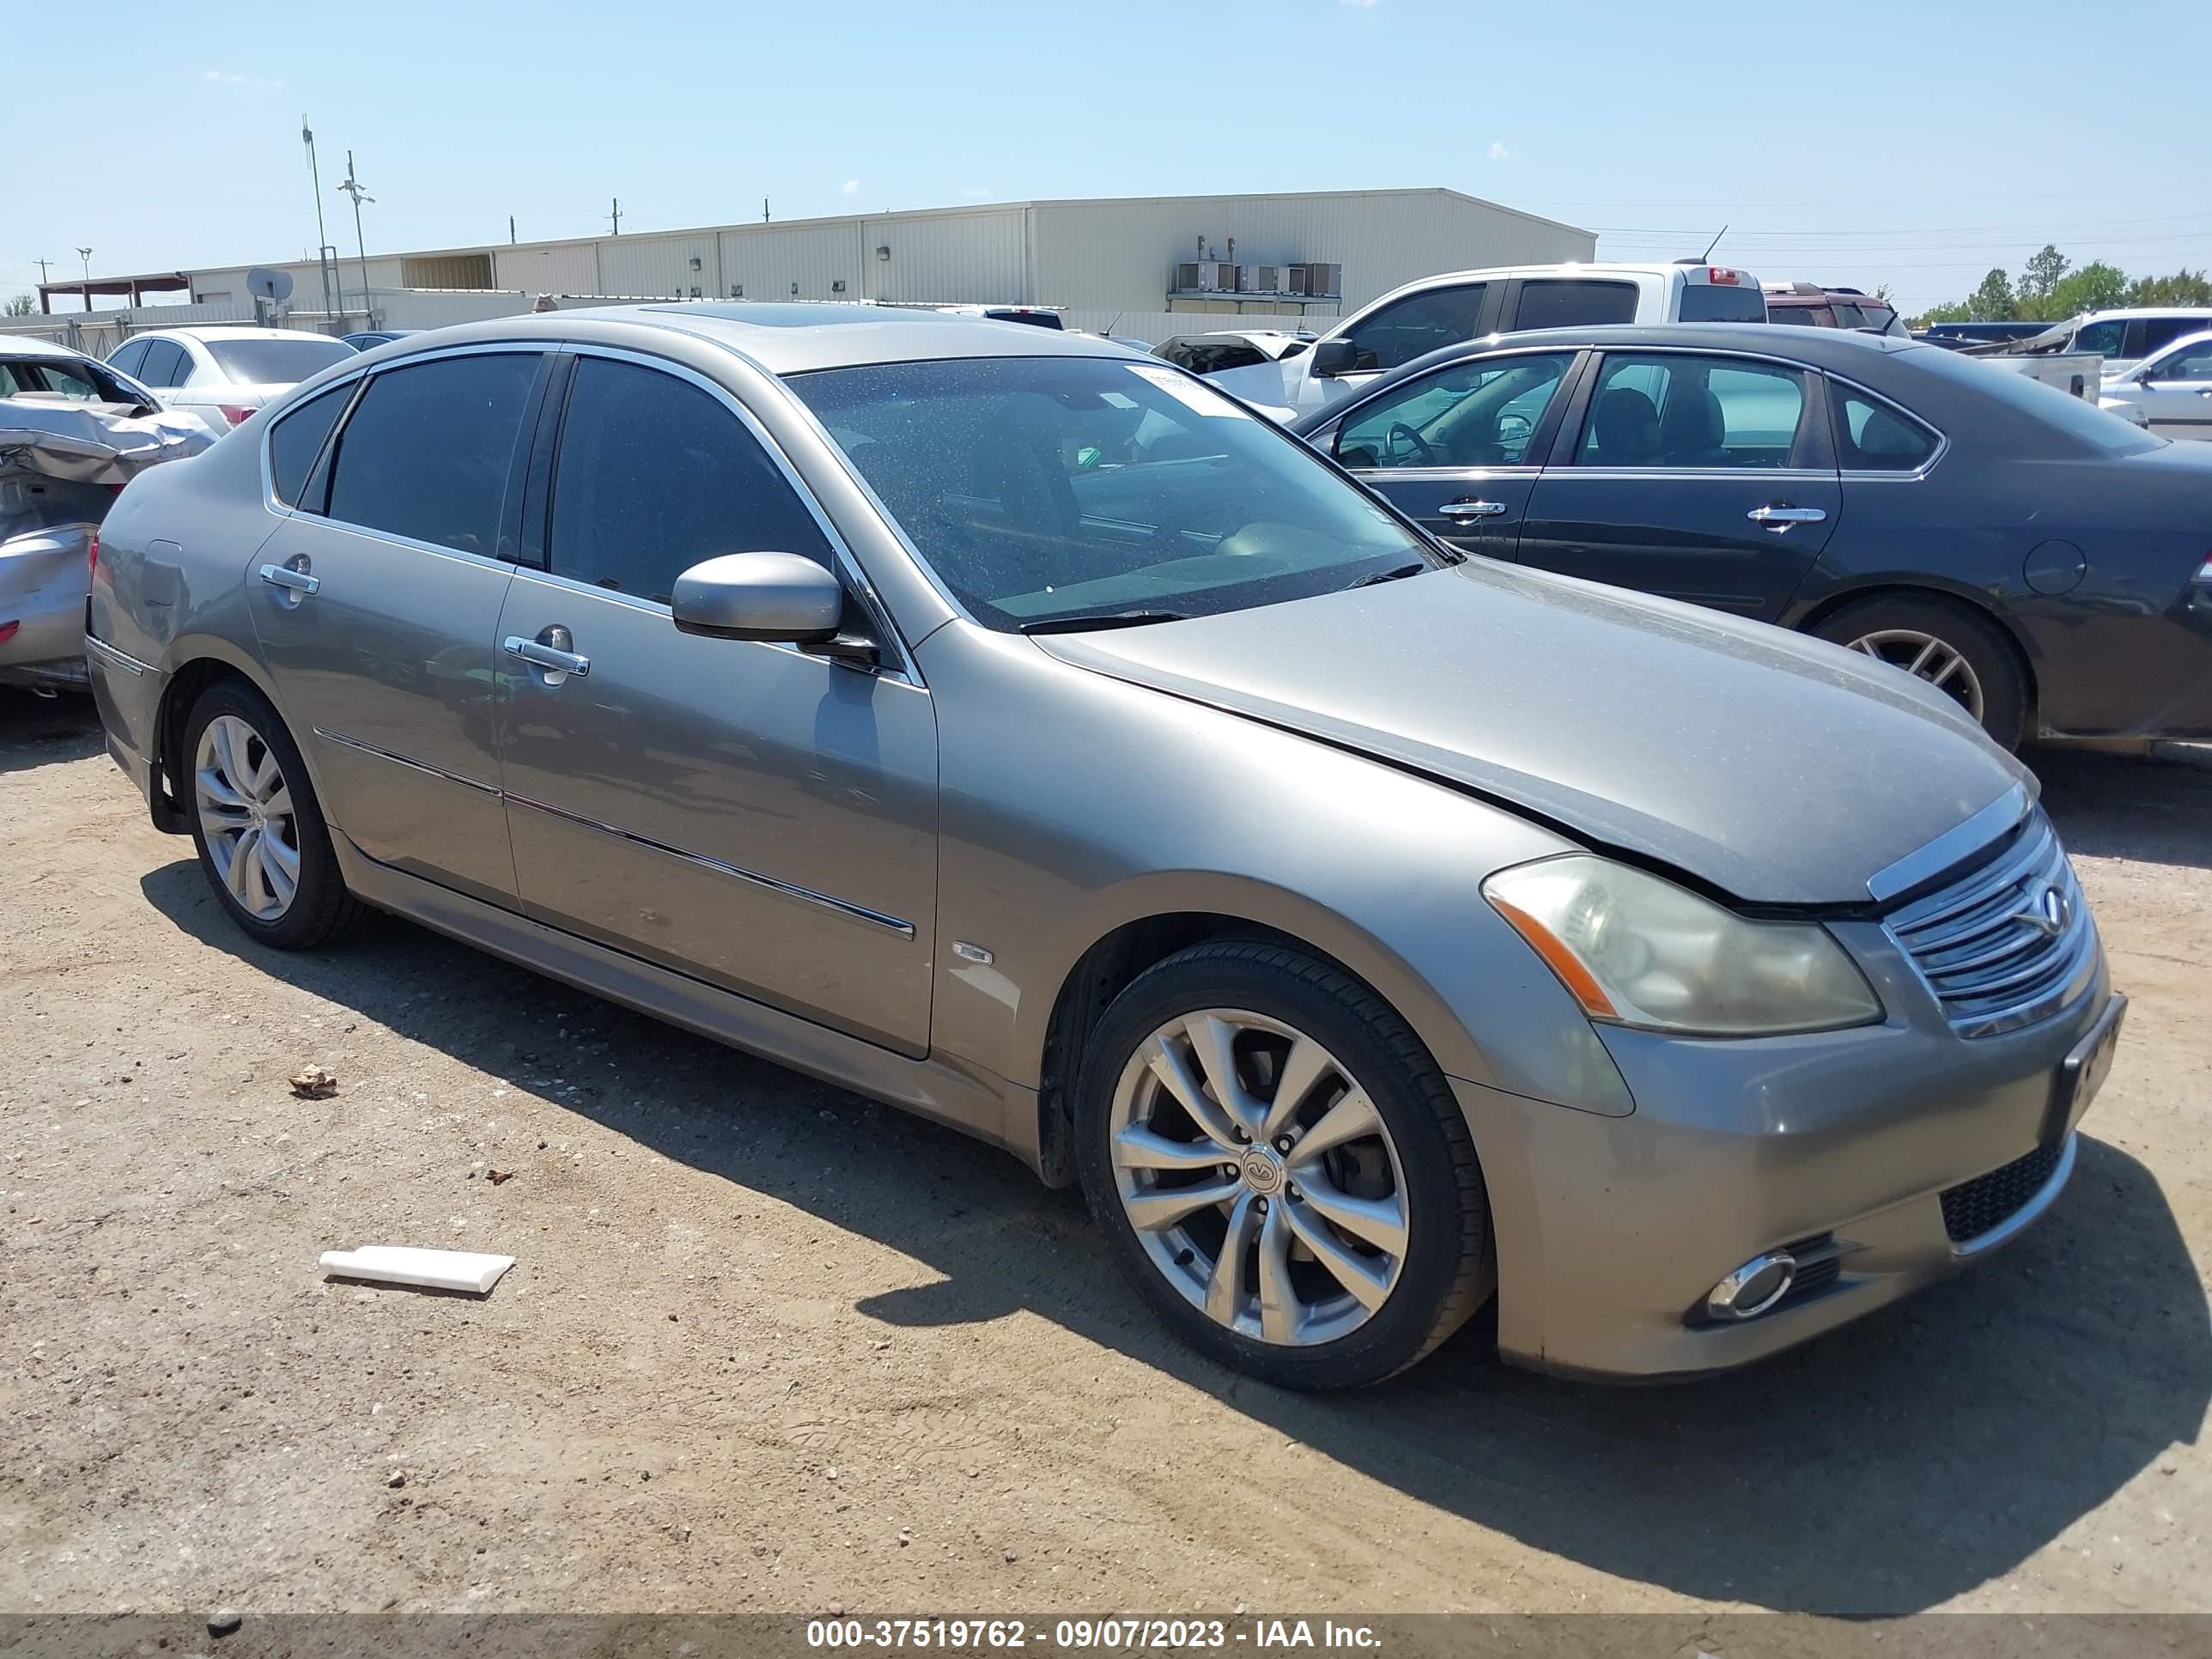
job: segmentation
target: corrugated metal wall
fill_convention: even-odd
[[[722,281],[720,296],[759,300],[811,300],[861,298],[861,237],[856,220],[843,220],[787,226],[769,225],[723,230],[719,235]]]
[[[493,250],[496,287],[532,294],[595,294],[600,292],[596,243],[502,247]]]
[[[896,301],[1021,303],[1030,300],[1025,283],[1025,216],[1019,208],[939,215],[889,216],[860,222],[867,297]]]
[[[1198,259],[1198,238],[1206,238],[1212,258],[1242,264],[1329,261],[1343,265],[1343,309],[1351,310],[1409,280],[1457,268],[1595,258],[1595,235],[1436,190],[1304,196],[1200,198],[1036,204],[1033,209],[1038,266],[1034,281],[1037,302],[1092,308],[1137,304],[1164,308],[1174,262]]]

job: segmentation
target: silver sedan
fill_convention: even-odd
[[[1884,1304],[2010,1238],[2057,1197],[2122,1015],[2082,894],[2024,773],[1942,695],[1863,655],[1683,605],[1467,557],[1433,540],[1298,443],[1184,372],[1099,340],[916,311],[714,303],[516,319],[419,337],[313,379],[202,456],[134,482],[106,520],[86,640],[110,747],[164,830],[191,835],[219,901],[247,936],[280,949],[325,945],[366,904],[410,917],[570,982],[985,1138],[1085,1194],[1134,1286],[1179,1333],[1222,1361],[1293,1387],[1369,1383],[1418,1360],[1492,1297],[1507,1358],[1581,1375],[1684,1375],[1755,1359]]]

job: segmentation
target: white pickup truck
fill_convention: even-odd
[[[1759,280],[1748,273],[1698,260],[1665,264],[1571,263],[1465,270],[1426,277],[1393,290],[1327,330],[1310,348],[1269,361],[1218,371],[1207,378],[1277,420],[1288,421],[1326,406],[1379,374],[1441,347],[1507,331],[1631,323],[1687,321],[1765,323],[1767,311]]]

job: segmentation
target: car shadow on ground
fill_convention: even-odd
[[[2189,867],[2212,868],[2212,746],[2160,744],[2149,757],[2118,755],[2054,744],[2032,749],[2023,757],[2034,769],[2043,787],[2043,801],[2070,851],[2088,856],[2122,858]]]
[[[1171,1340],[1121,1282],[1079,1203],[1042,1188],[1014,1160],[958,1135],[550,982],[397,920],[374,917],[348,945],[327,954],[289,957],[253,947],[227,921],[192,862],[179,860],[143,878],[149,901],[183,932],[541,1098],[549,1068],[584,1082],[562,1104],[666,1157],[793,1205],[933,1267],[937,1283],[854,1299],[863,1316],[903,1327],[981,1323],[1025,1309],[1146,1364],[1363,1474],[1534,1547],[1689,1596],[1794,1611],[1870,1615],[1923,1610],[2010,1570],[2103,1503],[2176,1443],[2193,1442],[2212,1395],[2212,1339],[2203,1286],[2154,1176],[2124,1152],[2087,1138],[2071,1189],[2048,1220],[1975,1272],[1755,1370],[1676,1388],[1618,1389],[1565,1383],[1502,1367],[1479,1321],[1404,1378],[1356,1396],[1298,1396],[1224,1372]]]
[[[104,741],[94,705],[88,696],[66,693],[48,699],[18,687],[0,684],[0,775],[58,763],[80,759],[101,752]]]

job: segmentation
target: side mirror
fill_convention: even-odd
[[[877,660],[876,647],[864,637],[842,632],[848,596],[837,575],[811,559],[785,552],[758,551],[722,555],[691,567],[677,578],[672,596],[672,611],[678,631],[711,637],[794,645],[846,661],[871,665]]]
[[[1316,378],[1333,378],[1351,371],[1356,357],[1356,348],[1350,337],[1336,337],[1318,341],[1312,349],[1310,360],[1310,374]]]

